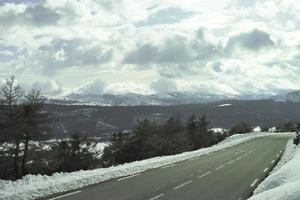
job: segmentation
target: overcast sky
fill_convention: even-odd
[[[300,89],[300,0],[205,0],[43,0],[0,0],[0,78],[4,79],[13,73],[25,88],[40,87],[47,95],[60,96],[72,92],[87,94],[116,93],[127,93],[132,92],[144,94],[171,91],[190,91],[232,95],[252,93],[274,94],[286,90]]]

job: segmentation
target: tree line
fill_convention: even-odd
[[[141,160],[158,156],[172,155],[214,145],[227,137],[227,133],[222,134],[213,132],[214,131],[209,130],[209,123],[204,115],[199,118],[192,114],[184,125],[178,116],[174,116],[168,119],[165,123],[161,124],[146,119],[138,122],[132,132],[121,132],[113,134],[110,143],[111,143],[108,147],[104,149],[104,153],[102,157],[102,165],[105,167]]]

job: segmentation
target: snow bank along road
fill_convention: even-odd
[[[50,197],[49,199],[79,200],[83,199],[96,200],[131,200],[135,199],[150,200],[162,199],[178,200],[187,199],[191,200],[195,199],[216,200],[220,199],[225,200],[240,200],[247,199],[252,193],[255,188],[266,176],[279,159],[290,136],[279,135],[277,136],[269,136],[259,138],[212,153],[169,165],[139,173],[87,187],[77,190]]]

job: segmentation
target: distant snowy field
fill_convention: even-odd
[[[271,175],[266,178],[257,188],[254,192],[254,194],[249,200],[300,200],[300,147],[293,144],[291,139],[286,147],[286,150],[281,160],[271,173]]]
[[[1,200],[15,199],[20,200],[41,198],[53,194],[76,189],[89,185],[124,176],[133,175],[131,174],[142,172],[146,170],[160,167],[206,154],[248,141],[260,137],[279,134],[277,133],[273,134],[269,133],[250,133],[248,134],[241,134],[232,136],[223,141],[218,144],[208,148],[205,148],[194,151],[182,153],[177,155],[169,156],[157,157],[149,159],[106,168],[102,168],[93,170],[80,171],[69,173],[56,173],[51,176],[41,175],[28,175],[17,181],[8,181],[0,180],[0,194]]]

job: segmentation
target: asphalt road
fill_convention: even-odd
[[[268,173],[276,163],[283,152],[286,143],[289,138],[288,136],[270,136],[257,139],[228,148],[217,152],[156,169],[146,171],[142,173],[120,178],[70,192],[51,197],[50,199],[75,200],[134,200],[138,199],[145,200],[205,200],[241,200],[246,199],[250,196],[257,185],[266,177]]]

